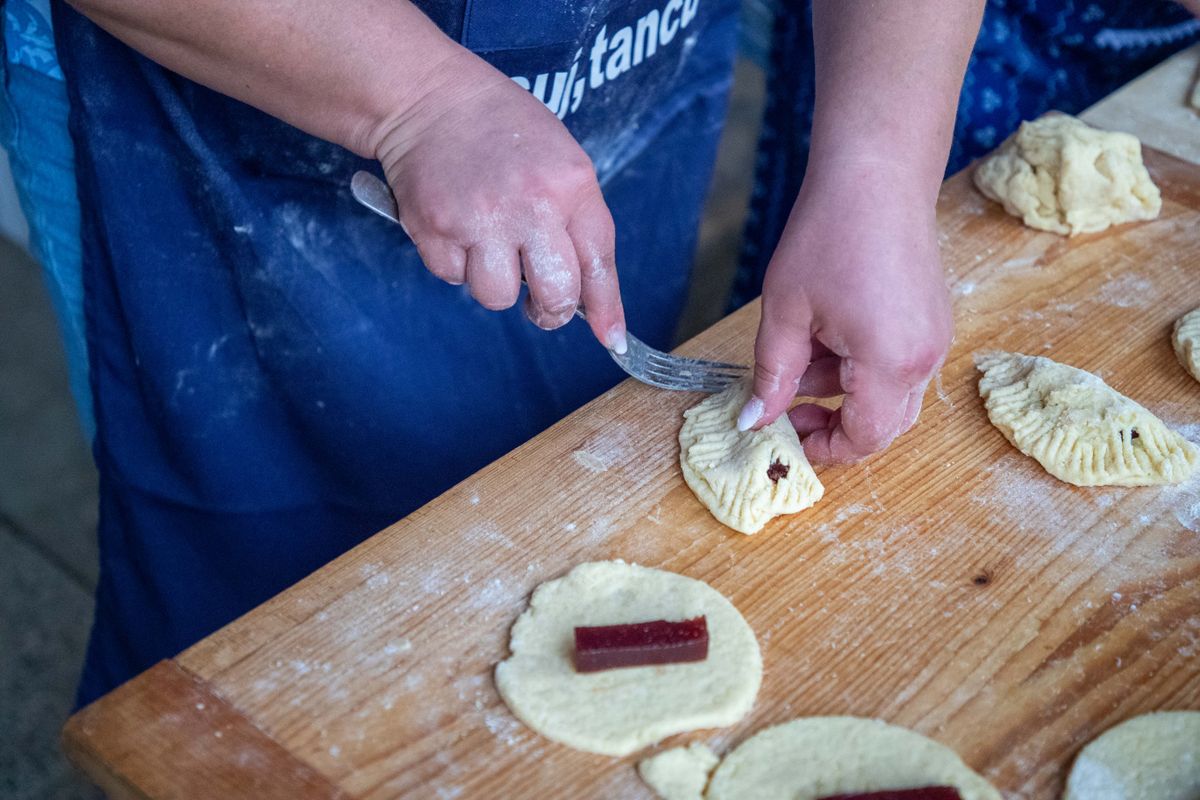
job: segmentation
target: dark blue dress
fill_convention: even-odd
[[[69,92],[83,223],[85,310],[97,428],[94,449],[101,476],[101,569],[95,621],[79,697],[83,703],[215,630],[518,445],[618,381],[620,373],[580,321],[550,334],[533,328],[518,309],[493,314],[426,272],[401,229],[355,204],[347,189],[354,170],[379,166],[170,72],[135,53],[62,4],[55,4],[55,33]],[[594,160],[618,228],[617,254],[629,328],[654,346],[668,347],[687,286],[692,251],[730,84],[738,8],[735,0],[599,0],[569,4],[514,0],[461,0],[419,3],[447,32],[543,99],[566,123]]]

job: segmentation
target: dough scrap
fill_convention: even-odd
[[[1076,486],[1141,486],[1183,482],[1191,475],[1200,459],[1199,449],[1147,410],[1107,385],[1093,374],[1041,357],[1013,353],[993,352],[976,356],[976,366],[983,374],[978,386],[991,421],[1017,449],[1037,460],[1051,475]]]
[[[1175,352],[1181,364],[1196,380],[1200,381],[1200,307],[1179,318],[1174,325],[1172,340]]]
[[[975,185],[989,198],[1001,203],[1008,213],[1020,218],[1030,227],[1070,235],[1100,231],[1114,224],[1157,218],[1161,208],[1161,196],[1142,161],[1140,141],[1131,134],[1098,130],[1066,114],[1050,114],[1025,123],[973,172]]]
[[[579,564],[565,576],[540,585],[511,629],[510,657],[496,666],[495,679],[500,694],[515,716],[542,736],[581,750],[620,757],[679,732],[732,725],[751,710],[761,682],[763,661],[753,632],[737,609],[723,596],[703,581],[618,560]],[[700,662],[614,669],[591,673],[576,673],[572,663],[574,627],[622,624],[660,619],[681,620],[706,615],[709,635],[709,656]]]
[[[810,507],[822,497],[824,489],[807,460],[795,430],[785,414],[759,431],[738,432],[736,425],[737,416],[750,395],[751,387],[748,382],[736,382],[722,392],[711,396],[684,413],[684,422],[679,434],[681,467],[685,481],[697,497],[721,523],[744,534],[754,534],[777,515],[794,513]]]
[[[832,795],[939,785],[955,786],[964,800],[1002,800],[998,791],[964,764],[954,750],[916,733],[878,720],[842,716],[803,718],[765,729],[742,743],[720,763],[709,784],[706,800],[814,800]]]
[[[1154,712],[1133,718],[1108,730],[1083,748],[1072,766],[1063,800],[1193,800],[1200,796],[1200,711]]]
[[[703,800],[705,788],[711,771],[719,762],[718,756],[702,743],[695,742],[685,747],[673,748],[641,761],[638,766],[638,772],[644,782],[663,800]]]

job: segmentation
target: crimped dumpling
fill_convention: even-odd
[[[709,397],[684,413],[684,422],[679,435],[681,468],[687,484],[718,521],[742,533],[754,534],[775,516],[797,512],[813,505],[823,494],[823,487],[808,462],[795,431],[785,414],[759,431],[738,432],[735,419],[752,391],[746,382],[737,382],[718,394]]]
[[[1122,485],[1133,486],[1178,483],[1190,477],[1200,457],[1197,448],[1144,408],[1118,392],[1090,373],[1041,357],[993,351],[976,357],[976,366],[984,373],[978,386],[992,423],[1022,452],[1036,459],[1046,470],[1059,479],[1080,486]]]
[[[1200,382],[1200,307],[1181,317],[1174,325],[1172,341],[1177,357],[1184,368],[1195,378]]]

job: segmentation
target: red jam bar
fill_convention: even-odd
[[[702,617],[676,622],[662,620],[610,626],[578,627],[574,629],[575,644],[574,663],[577,672],[592,672],[616,668],[701,661],[708,656],[708,635],[706,617]]]
[[[821,798],[821,800],[962,800],[956,788],[945,786],[931,786],[927,787],[893,790],[886,790],[863,793],[842,794]]]

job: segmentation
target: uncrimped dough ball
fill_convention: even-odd
[[[813,505],[823,494],[823,487],[807,460],[796,432],[785,414],[758,431],[738,432],[736,425],[737,414],[750,396],[751,388],[748,382],[739,381],[685,412],[679,436],[681,469],[687,484],[718,521],[742,533],[755,534],[773,517],[797,512]]]
[[[1182,316],[1174,325],[1172,341],[1177,356],[1181,364],[1196,380],[1200,381],[1200,307]]]
[[[1151,713],[1130,719],[1110,729],[1086,746],[1077,757],[1069,775],[1064,800],[1194,800],[1200,796],[1200,712],[1181,711]]]
[[[1047,471],[1059,479],[1078,486],[1141,486],[1182,482],[1190,476],[1200,461],[1200,450],[1144,408],[1118,392],[1091,373],[1041,357],[1016,353],[994,352],[976,355],[976,366],[983,374],[978,386],[991,422],[1023,453],[1036,459]]]
[[[712,777],[706,797],[712,800],[813,800],[834,795],[943,785],[955,786],[964,800],[1002,800],[998,791],[966,765],[952,749],[912,731],[877,720],[848,717],[815,717],[799,719],[763,730],[741,744],[723,760]]]
[[[638,772],[644,782],[663,800],[703,800],[709,774],[720,759],[703,743],[693,743],[688,746],[670,749],[641,761],[638,766]]]
[[[620,757],[679,732],[732,725],[751,710],[761,682],[762,661],[755,635],[740,613],[725,597],[703,581],[618,560],[580,564],[563,577],[542,584],[533,593],[529,605],[513,625],[510,640],[511,656],[495,668],[497,691],[517,718],[545,737],[581,750]],[[572,660],[575,627],[625,624],[658,620],[683,620],[705,615],[710,639],[707,659],[697,662],[621,668],[588,673],[576,673]]]
[[[1100,231],[1114,224],[1157,218],[1161,208],[1161,196],[1143,164],[1139,139],[1127,133],[1102,131],[1065,114],[1049,114],[1031,122],[1023,122],[1019,129],[977,167],[973,182],[986,196],[1002,204],[1007,212],[1020,218],[1030,227],[1070,235]]]

